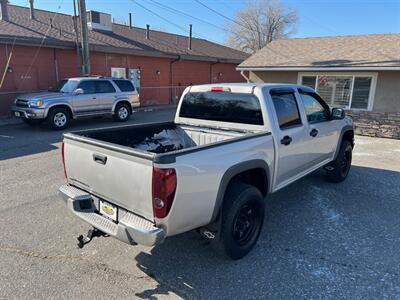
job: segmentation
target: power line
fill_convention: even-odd
[[[193,0],[196,2],[209,10],[222,17],[248,30],[253,31],[255,31],[250,28],[249,28],[241,23],[229,17],[228,17],[214,9],[208,6],[202,2],[198,0]]]
[[[157,13],[150,9],[139,3],[135,0],[130,0],[142,8],[154,15],[165,21],[170,24],[171,24],[176,27],[188,34],[188,29],[185,28],[173,22]],[[193,33],[197,36],[202,38],[206,40],[212,41],[218,44],[220,43],[216,41],[214,41],[208,37],[205,36],[194,31]]]
[[[176,9],[166,5],[154,0],[147,0],[149,1],[161,8],[163,8],[169,10],[169,11],[177,13],[193,19],[208,25],[218,29],[222,30],[226,32],[231,32],[231,31],[225,28],[212,23],[194,16],[182,11]]]
[[[161,19],[170,24],[178,28],[186,33],[188,33],[188,30],[185,28],[171,21],[157,13],[148,8],[138,2],[139,1],[134,0],[130,0],[134,3],[143,9],[147,11]]]

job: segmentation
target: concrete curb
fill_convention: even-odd
[[[160,110],[172,109],[176,109],[177,105],[158,105],[156,106],[145,106],[134,109],[134,112],[150,112]],[[21,120],[17,118],[15,118],[11,116],[3,116],[5,117],[0,117],[0,127],[14,125],[23,124]]]

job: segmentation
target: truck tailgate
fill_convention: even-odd
[[[149,220],[153,220],[152,195],[152,175],[153,163],[151,159],[131,155],[105,147],[71,139],[65,137],[64,142],[64,159],[67,176],[70,183],[82,188],[100,198],[123,208],[141,216]]]

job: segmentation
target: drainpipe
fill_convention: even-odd
[[[251,83],[252,82],[249,77],[248,77],[243,73],[246,71],[241,70],[243,71],[240,71],[241,76],[246,79],[247,83]]]
[[[181,60],[181,57],[178,55],[176,59],[172,60],[170,63],[170,71],[169,69],[170,75],[169,73],[170,79],[170,98],[172,102],[176,102],[175,101],[173,98],[174,95],[173,94],[172,86],[173,82],[173,64]]]
[[[210,64],[210,83],[212,83],[212,67],[217,64],[221,62],[218,60],[215,62]]]
[[[56,52],[56,48],[53,48],[54,65],[55,76],[56,82],[56,87],[59,80],[59,70],[57,56]]]

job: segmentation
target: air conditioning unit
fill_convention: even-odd
[[[88,11],[87,13],[88,27],[91,30],[95,30],[112,31],[112,19],[111,14],[104,13],[95,11]]]

